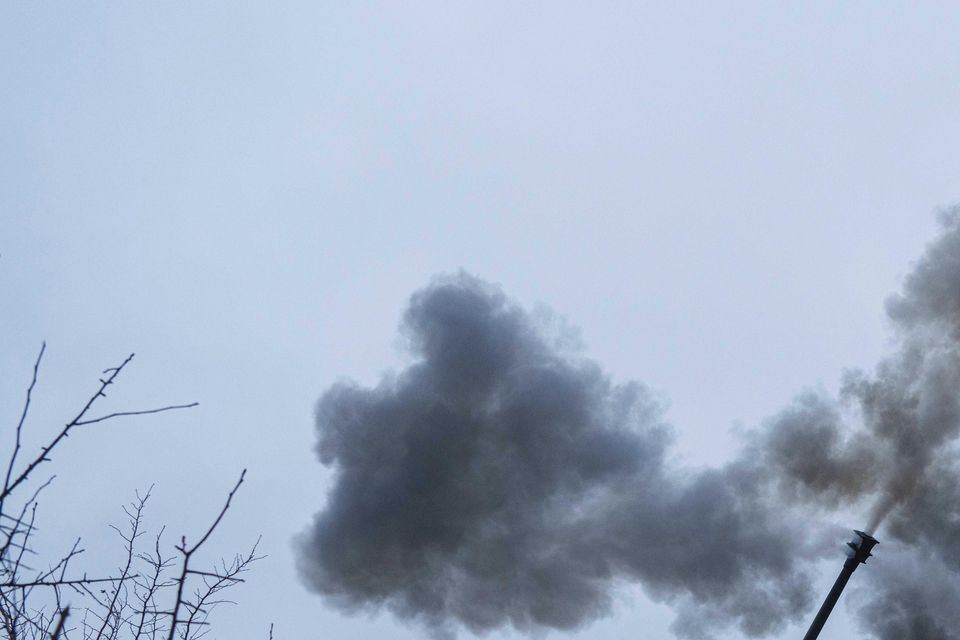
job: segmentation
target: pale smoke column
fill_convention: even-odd
[[[386,608],[401,618],[421,622],[437,633],[453,633],[460,626],[479,632],[501,627],[571,629],[608,613],[615,584],[632,581],[677,611],[676,634],[701,639],[731,627],[748,636],[766,636],[807,618],[814,603],[807,573],[822,547],[816,518],[885,527],[883,556],[870,569],[878,573],[904,558],[930,569],[931,580],[956,583],[960,569],[960,478],[956,444],[960,417],[960,218],[944,213],[943,229],[887,306],[898,346],[872,373],[848,372],[838,398],[807,391],[750,436],[741,457],[718,469],[688,470],[669,466],[670,432],[653,397],[638,383],[617,384],[494,286],[465,274],[441,278],[413,296],[401,326],[415,363],[368,389],[344,382],[326,391],[317,406],[318,456],[335,473],[326,505],[298,540],[300,574],[308,586],[345,610]],[[944,628],[938,612],[957,610],[956,589],[940,589],[937,606],[918,608],[918,593],[930,598],[930,590],[898,590],[894,575],[851,598],[864,613],[864,630],[880,639],[928,640],[927,630]],[[872,602],[884,602],[882,625]]]

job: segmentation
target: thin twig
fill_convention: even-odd
[[[6,588],[19,589],[37,587],[58,587],[67,586],[80,587],[93,584],[104,583],[116,583],[141,577],[138,574],[132,574],[122,578],[116,577],[94,578],[82,578],[66,580],[38,580],[27,582],[20,582],[12,581],[0,582],[0,587]]]
[[[191,408],[199,405],[198,401],[193,403],[178,405],[172,405],[154,409],[147,410],[120,412],[113,413],[93,419],[75,422],[75,426],[88,425],[118,417],[125,416],[129,416],[153,414],[173,410]]]
[[[229,508],[236,492],[244,481],[247,470],[245,467],[241,473],[240,477],[235,485],[229,493],[226,501],[222,509],[207,531],[197,543],[193,547],[188,550],[184,549],[184,552],[191,555],[203,545],[219,524]]]
[[[244,579],[212,572],[208,572],[190,569],[186,572],[191,575],[197,575],[212,578],[219,580],[226,580],[241,583],[245,582]]]
[[[180,545],[176,547],[184,557],[180,576],[177,580],[177,591],[173,609],[169,614],[171,619],[167,640],[174,640],[177,626],[181,622],[185,622],[189,625],[192,620],[193,616],[188,620],[180,620],[178,616],[181,606],[186,604],[183,598],[183,593],[188,575],[190,570],[189,563],[192,556],[207,540],[221,521],[231,504],[233,497],[243,482],[247,470],[243,469],[239,479],[229,493],[226,502],[218,515],[206,532],[193,547],[187,547],[186,538],[182,536]]]
[[[130,536],[126,537],[120,534],[127,544],[126,553],[126,561],[120,576],[121,585],[129,574],[135,555],[135,547],[136,541],[142,534],[140,530],[143,510],[151,494],[152,486],[143,497],[137,494],[137,501],[132,505],[133,513],[124,508],[129,518],[130,530]],[[103,638],[109,624],[112,614],[117,621],[112,630],[114,632],[121,626],[120,613],[123,607],[121,603],[121,610],[115,610],[121,591],[119,587],[114,590],[108,607],[96,636],[95,640]]]
[[[2,494],[0,498],[0,513],[2,513],[4,500],[9,491],[10,480],[17,456],[21,447],[21,439],[22,429],[29,411],[33,390],[37,382],[39,367],[46,348],[46,343],[44,341],[33,367],[32,377],[26,393],[26,397],[22,413],[17,425],[15,439],[15,446],[10,458],[5,477]]]

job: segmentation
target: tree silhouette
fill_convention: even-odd
[[[16,430],[0,494],[0,626],[8,640],[198,640],[211,630],[207,617],[216,606],[227,601],[225,591],[244,580],[242,576],[258,559],[258,539],[247,552],[236,554],[202,570],[197,568],[196,556],[221,523],[246,476],[245,468],[228,494],[222,509],[192,544],[184,535],[169,553],[164,551],[164,528],[151,536],[144,528],[144,513],[152,487],[122,508],[128,521],[121,527],[110,525],[122,541],[123,553],[120,566],[112,573],[92,575],[76,567],[83,551],[79,537],[66,552],[46,554],[33,547],[34,535],[38,529],[38,497],[52,483],[53,475],[36,480],[51,461],[51,454],[76,428],[125,417],[188,409],[198,403],[170,405],[150,409],[109,413],[91,417],[100,399],[133,359],[133,353],[115,367],[104,370],[96,391],[89,397],[78,413],[27,462],[20,461],[23,435],[46,346],[44,342],[37,357]]]

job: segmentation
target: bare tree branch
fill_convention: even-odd
[[[224,560],[210,570],[192,569],[191,562],[222,522],[247,474],[245,468],[211,524],[191,547],[184,536],[175,548],[183,560],[180,569],[174,572],[176,555],[165,556],[161,549],[162,527],[155,537],[152,551],[139,551],[139,540],[147,533],[143,527],[143,513],[153,487],[123,508],[128,523],[122,529],[110,524],[124,543],[124,556],[114,574],[91,576],[70,571],[83,551],[78,538],[66,552],[49,561],[32,547],[37,528],[39,494],[52,483],[52,476],[10,507],[14,491],[28,485],[36,468],[51,460],[51,453],[75,428],[123,417],[138,416],[194,407],[197,403],[169,405],[153,409],[115,412],[92,418],[85,417],[134,357],[132,353],[119,365],[105,370],[97,388],[74,417],[40,449],[39,453],[17,472],[24,431],[46,346],[44,342],[37,356],[0,490],[0,631],[7,640],[106,640],[153,640],[166,639],[198,640],[210,631],[208,616],[218,604],[233,602],[222,595],[226,589],[245,581],[241,574],[263,556],[256,556],[259,540],[247,554],[235,556],[229,563]],[[173,596],[171,608],[158,607],[158,602],[169,596]],[[63,599],[67,596],[74,600],[72,610]],[[27,567],[26,559],[39,568]]]
[[[33,367],[33,371],[31,381],[27,389],[26,397],[21,415],[16,428],[15,445],[10,457],[6,473],[2,492],[0,492],[0,513],[2,513],[4,500],[9,492],[10,480],[13,470],[21,445],[21,436],[23,427],[30,408],[32,393],[38,378],[39,367],[46,348],[46,343],[43,342],[39,353]]]
[[[181,574],[177,581],[177,593],[173,609],[170,614],[172,620],[166,640],[174,640],[177,625],[180,621],[178,617],[180,608],[185,604],[183,594],[189,570],[189,563],[194,553],[205,543],[221,521],[231,504],[233,497],[245,479],[246,469],[243,469],[237,482],[230,491],[223,507],[218,515],[206,532],[193,547],[187,547],[186,538],[182,536],[180,545],[175,548],[181,552],[183,559]],[[185,621],[189,629],[189,620]]]

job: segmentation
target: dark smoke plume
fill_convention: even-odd
[[[921,550],[901,547],[892,554],[885,548],[883,561],[871,565],[872,575],[870,587],[859,589],[855,597],[854,604],[864,629],[874,637],[884,640],[960,640],[960,582],[956,573],[944,565],[940,560]]]
[[[807,571],[824,552],[810,519],[842,511],[844,522],[861,513],[895,542],[871,563],[871,571],[888,573],[880,588],[857,593],[864,630],[879,639],[955,638],[942,628],[945,613],[960,610],[960,478],[955,441],[960,429],[960,216],[944,214],[943,230],[887,307],[900,347],[871,374],[849,372],[838,398],[807,392],[750,436],[741,457],[720,468],[697,472],[675,468],[666,461],[672,435],[656,400],[641,384],[614,384],[598,365],[582,357],[538,317],[527,313],[496,288],[464,273],[440,279],[413,296],[401,326],[415,363],[368,389],[344,382],[326,391],[317,407],[318,455],[336,474],[326,505],[298,540],[300,572],[308,586],[345,610],[387,608],[400,618],[420,621],[438,633],[453,633],[459,625],[477,633],[508,625],[522,630],[576,628],[608,612],[618,583],[638,582],[653,599],[671,604],[677,613],[674,631],[685,638],[707,638],[729,626],[750,637],[767,636],[805,618],[815,604]],[[927,582],[915,567],[931,567]]]

